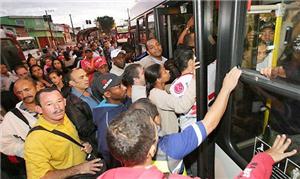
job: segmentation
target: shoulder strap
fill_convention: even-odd
[[[31,126],[30,126],[28,121],[25,116],[21,113],[19,109],[15,108],[14,108],[10,111],[19,118],[25,123],[28,125],[31,130]]]
[[[56,130],[55,129],[51,131],[41,126],[36,126],[32,128],[27,135],[27,136],[32,132],[38,130],[42,130],[47,131],[54,134],[62,137],[68,140],[81,147],[85,147],[84,146],[68,135],[60,131]]]

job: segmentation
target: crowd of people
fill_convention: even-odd
[[[191,34],[187,34],[182,44],[175,52],[173,63],[179,73],[170,73],[167,64],[169,60],[162,56],[162,45],[155,39],[151,39],[146,42],[147,56],[137,61],[122,48],[110,43],[109,39],[95,39],[88,42],[83,40],[74,47],[60,48],[45,48],[40,59],[29,56],[27,62],[22,65],[15,67],[14,72],[8,72],[6,64],[1,64],[1,77],[2,105],[7,111],[1,123],[0,148],[2,160],[3,171],[6,175],[21,178],[65,178],[72,177],[129,178],[180,178],[187,174],[195,176],[195,172],[184,166],[183,158],[196,149],[217,126],[227,106],[228,99],[238,82],[242,71],[234,67],[224,78],[223,85],[215,101],[203,119],[196,120],[195,103],[196,94],[195,85],[195,71],[199,66],[195,61],[194,48],[191,44]],[[270,176],[273,163],[285,157],[293,155],[296,151],[284,153],[291,141],[282,136],[277,138],[272,148],[268,151],[255,157],[254,162],[261,161],[259,165],[250,164],[250,168],[254,176],[258,170],[261,175]],[[11,165],[20,167],[12,167],[18,171],[11,172]],[[237,178],[242,178],[246,173],[242,173]],[[252,175],[248,167],[247,174]],[[173,77],[169,74],[180,74]],[[170,82],[170,78],[176,79]]]

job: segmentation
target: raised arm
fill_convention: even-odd
[[[241,74],[241,70],[237,69],[237,67],[232,68],[229,73],[227,73],[224,79],[222,87],[215,101],[207,113],[202,121],[208,135],[216,128],[220,121],[226,109],[228,101],[230,94],[236,86],[238,82],[239,78]]]
[[[183,44],[185,35],[189,33],[188,32],[193,25],[194,27],[194,17],[192,16],[187,23],[186,27],[184,29],[181,33],[178,39],[177,44],[178,45]]]

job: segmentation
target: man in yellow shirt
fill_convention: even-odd
[[[75,127],[65,114],[65,109],[66,101],[57,89],[50,88],[42,90],[36,94],[37,107],[36,108],[37,112],[41,114],[37,122],[36,126],[41,126],[47,130],[36,130],[31,132],[27,137],[25,141],[25,156],[27,175],[28,179],[35,178],[64,178],[80,174],[94,174],[101,169],[100,159],[95,159],[89,162],[85,161],[86,153],[90,153],[92,149],[89,143],[82,144],[84,148],[79,147],[79,146],[67,139],[49,132],[55,130],[62,132],[68,135],[78,142],[80,141]]]

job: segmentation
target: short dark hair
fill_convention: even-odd
[[[145,69],[145,75],[146,87],[147,97],[152,89],[153,89],[158,78],[160,78],[160,74],[161,66],[160,64],[155,64],[151,65]]]
[[[108,126],[107,139],[108,146],[112,155],[126,166],[130,167],[144,163],[147,158],[147,155],[151,147],[156,141],[155,126],[153,122],[149,119],[149,115],[142,109],[136,109],[132,110],[129,110],[123,113],[113,120]]]
[[[55,87],[51,87],[49,88],[45,88],[37,92],[35,96],[35,101],[36,105],[41,106],[40,99],[41,94],[44,93],[49,93],[55,91],[57,91],[63,96],[59,90]]]
[[[195,37],[194,39],[195,33],[190,33],[186,35],[185,36],[183,42],[184,45],[189,47],[194,48],[195,46]]]
[[[140,109],[144,110],[153,120],[157,115],[158,117],[159,113],[157,109],[156,105],[153,104],[150,100],[151,99],[145,98],[141,98],[139,99],[133,103],[132,104],[129,108],[129,110]]]
[[[193,50],[189,47],[182,46],[182,47],[176,49],[174,53],[174,61],[175,65],[181,73],[184,69],[185,70],[188,66],[189,59],[190,60],[194,58],[194,54]]]
[[[27,68],[23,65],[17,65],[14,69],[15,72],[20,69],[23,68],[27,70]]]
[[[122,82],[125,86],[129,86],[134,85],[134,78],[138,78],[139,76],[139,71],[136,69],[141,68],[143,67],[141,65],[136,63],[137,64],[132,64],[126,67],[122,76],[123,76],[122,78]]]
[[[54,73],[58,76],[63,76],[61,72],[57,70],[51,70],[48,74],[48,76],[49,78],[51,74]]]

